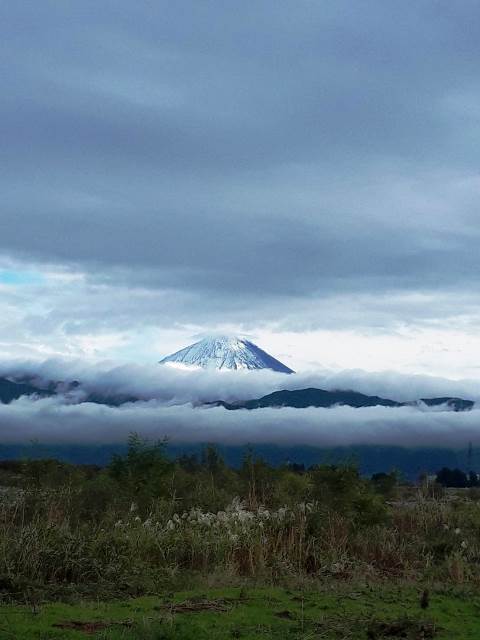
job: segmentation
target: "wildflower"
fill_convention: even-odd
[[[459,535],[461,531],[461,529],[460,528],[456,528],[454,531],[455,535]]]
[[[468,545],[467,541],[463,540],[461,543],[461,546],[464,550]]]
[[[122,520],[119,520],[115,523],[114,528],[118,528],[122,526]]]

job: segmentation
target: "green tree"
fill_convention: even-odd
[[[389,473],[382,472],[373,474],[371,480],[374,488],[378,493],[382,495],[386,498],[391,498],[395,495],[398,484],[398,476],[397,472],[393,471]]]
[[[167,458],[166,451],[166,440],[152,443],[139,437],[135,432],[129,436],[127,451],[125,455],[114,455],[108,469],[109,474],[118,484],[121,489],[131,498],[143,503],[154,498],[172,498],[172,478],[175,464]]]
[[[385,520],[387,513],[383,498],[374,489],[371,483],[360,476],[358,468],[352,465],[320,465],[310,469],[310,475],[312,486],[311,492],[312,498],[327,510],[335,511],[349,518],[353,524],[372,524],[379,523]]]

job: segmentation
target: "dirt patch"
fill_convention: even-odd
[[[216,612],[226,612],[231,609],[226,600],[208,600],[190,600],[178,603],[170,603],[157,608],[167,610],[171,613],[193,613],[209,611]]]
[[[401,638],[411,640],[425,640],[435,638],[438,630],[433,623],[421,622],[405,619],[390,622],[378,621],[372,622],[368,627],[366,637],[370,640],[383,640],[397,638]]]
[[[278,612],[277,611],[274,615],[280,619],[293,620],[295,619],[295,615],[290,611],[286,610]]]
[[[63,621],[52,625],[53,627],[66,630],[75,630],[92,635],[100,631],[116,626],[130,627],[134,624],[132,620],[128,620],[119,622],[105,621],[77,621],[74,620],[70,621]]]

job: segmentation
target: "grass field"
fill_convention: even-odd
[[[428,608],[422,609],[420,605],[422,590],[409,586],[375,585],[358,587],[332,584],[302,589],[237,587],[203,591],[199,590],[109,602],[83,602],[76,604],[53,603],[35,606],[4,605],[0,607],[0,639],[49,640],[92,638],[135,640],[221,640],[234,638],[253,639],[272,638],[377,640],[390,638],[467,640],[480,638],[480,595],[468,590],[443,590],[438,587],[429,593]]]

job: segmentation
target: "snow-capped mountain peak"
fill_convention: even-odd
[[[210,336],[160,360],[160,364],[174,364],[178,366],[211,368],[236,370],[241,369],[270,369],[278,372],[293,373],[291,369],[270,355],[248,340],[234,336]]]

